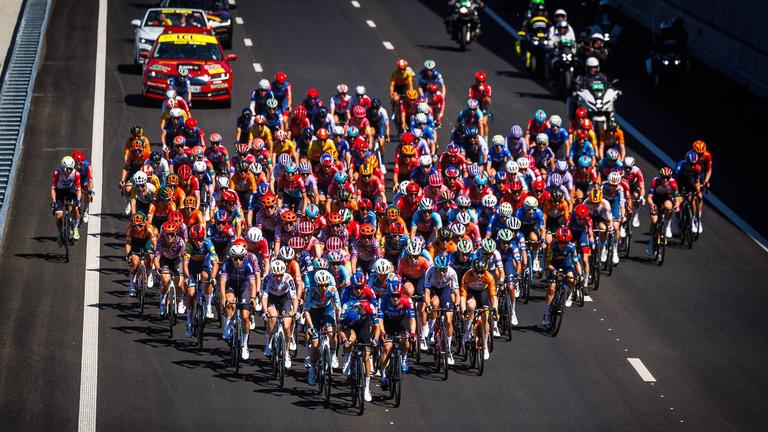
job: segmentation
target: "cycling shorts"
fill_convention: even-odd
[[[327,307],[311,309],[309,311],[312,322],[315,329],[318,330],[325,327],[334,327],[335,320],[334,315],[334,311],[333,307]]]
[[[55,212],[63,212],[65,205],[64,205],[66,201],[74,201],[76,198],[76,188],[64,189],[60,189],[56,188],[55,191],[55,197],[56,205],[54,209]]]
[[[370,343],[372,334],[372,320],[370,317],[362,321],[352,323],[342,324],[341,329],[347,332],[351,330],[355,332],[357,342],[364,344]],[[349,337],[349,334],[346,335]]]
[[[561,226],[565,225],[567,221],[563,215],[557,217],[548,217],[546,221],[546,230],[549,232],[555,232]]]
[[[448,287],[434,287],[434,286],[430,288],[430,295],[439,297],[440,308],[450,308],[454,306],[453,298],[451,294],[453,290]]]
[[[151,254],[154,252],[151,240],[148,238],[132,238],[130,243],[131,251],[131,255],[135,255],[142,256],[147,254]]]
[[[406,275],[402,275],[402,283],[409,282],[414,286],[414,294],[423,296],[424,292],[424,276],[417,279],[410,277]]]
[[[467,290],[467,300],[471,299],[475,299],[476,304],[476,308],[480,308],[486,306],[492,307],[492,305],[488,290],[477,291],[475,290]]]
[[[169,273],[175,276],[181,274],[182,270],[182,261],[181,257],[174,258],[170,258],[162,256],[160,258],[160,273]]]
[[[251,298],[250,282],[247,280],[239,282],[232,280],[227,279],[226,293],[230,293],[234,294],[236,298],[244,300],[250,300]]]
[[[408,333],[410,329],[410,320],[407,315],[403,315],[402,317],[398,318],[387,318],[385,317],[383,321],[385,333],[389,336],[393,336],[398,334],[404,332]]]
[[[273,307],[277,310],[278,314],[287,314],[290,312],[292,303],[290,294],[286,293],[282,295],[276,295],[269,292],[267,294],[267,303],[268,307]]]
[[[205,271],[210,275],[212,272],[212,262],[209,256],[202,260],[189,260],[188,265],[189,273],[193,275],[198,275]]]

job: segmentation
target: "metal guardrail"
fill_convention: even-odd
[[[39,60],[48,18],[51,0],[27,0],[24,5],[24,9],[15,39],[0,93],[0,239],[3,237],[7,215],[20,153],[23,142],[29,107],[39,65]]]

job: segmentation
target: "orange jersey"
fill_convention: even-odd
[[[242,172],[238,171],[232,177],[230,181],[230,188],[238,192],[248,192],[255,193],[257,188],[257,184],[254,175],[249,171]]]
[[[139,139],[143,141],[144,145],[144,151],[148,156],[151,151],[150,145],[150,141],[146,136],[142,136],[135,138],[131,135],[126,141],[124,148],[124,159],[127,159],[129,154],[131,153],[132,146],[131,144],[134,139]]]
[[[408,257],[405,257],[399,260],[397,271],[401,274],[413,279],[419,279],[425,275],[430,266],[429,261],[423,256],[419,256],[415,263]]]
[[[146,224],[143,229],[139,229],[132,225],[130,225],[126,233],[126,242],[130,243],[132,239],[149,239],[154,242],[156,239],[156,234],[155,229],[152,225]]]
[[[547,200],[543,203],[542,208],[543,213],[545,218],[558,218],[563,215],[567,221],[570,215],[571,209],[570,203],[567,200],[563,199],[559,203],[555,203],[551,200]]]
[[[173,201],[168,202],[160,200],[156,200],[150,205],[149,210],[149,216],[156,215],[162,217],[167,217],[170,211],[176,210],[178,208]]]
[[[190,212],[187,210],[182,210],[182,214],[184,217],[184,222],[187,227],[191,227],[198,224],[204,227],[207,226],[203,215],[200,210],[194,210]]]
[[[481,291],[488,289],[490,298],[496,296],[495,282],[493,277],[490,272],[486,271],[481,275],[478,275],[471,269],[466,272],[462,278],[460,289],[460,294],[462,297],[466,297],[469,290],[476,291]]]

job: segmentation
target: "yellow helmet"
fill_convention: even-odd
[[[410,100],[416,100],[418,97],[418,91],[414,89],[409,89],[406,93],[406,98]]]
[[[359,170],[361,175],[368,176],[368,175],[372,175],[374,170],[373,166],[369,164],[365,164],[361,165]]]
[[[592,203],[597,204],[601,203],[603,199],[603,194],[601,190],[599,189],[594,189],[590,191],[590,193],[589,198]]]

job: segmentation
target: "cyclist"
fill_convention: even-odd
[[[612,226],[615,233],[621,233],[621,224],[626,216],[625,211],[627,205],[626,198],[626,194],[622,180],[622,176],[620,172],[612,172],[607,176],[607,180],[602,185],[602,193],[604,198],[610,205],[612,213]],[[619,264],[618,247],[618,240],[613,242],[612,261],[614,265]]]
[[[279,109],[287,122],[288,116],[291,112],[292,100],[292,87],[291,83],[287,81],[287,76],[283,71],[278,71],[275,75],[274,79],[271,84],[271,88],[274,98],[279,102]]]
[[[396,69],[390,77],[389,90],[393,120],[395,119],[395,113],[400,111],[398,104],[405,95],[408,90],[414,89],[413,82],[414,74],[408,63],[405,59],[398,59],[396,63]]]
[[[487,74],[482,71],[477,71],[474,76],[475,78],[475,83],[470,86],[468,92],[468,98],[471,100],[477,100],[481,114],[480,125],[480,135],[484,137],[487,141],[488,131],[488,126],[489,110],[492,100],[492,87],[486,82],[487,78]]]
[[[358,238],[351,241],[350,249],[351,255],[351,267],[354,271],[359,268],[366,273],[370,272],[374,262],[383,257],[383,253],[378,243],[374,238],[376,230],[372,224],[365,223],[360,226],[360,234]]]
[[[333,276],[326,269],[317,269],[312,279],[313,283],[306,293],[303,310],[307,331],[307,338],[310,342],[310,363],[308,375],[308,384],[315,385],[315,367],[318,357],[318,330],[326,329],[330,341],[336,341],[334,333],[340,307],[340,299]],[[334,348],[335,342],[332,342],[332,348]]]
[[[397,273],[403,278],[402,283],[405,294],[409,297],[416,295],[423,296],[424,292],[424,277],[427,271],[431,267],[430,259],[424,256],[422,243],[411,239],[403,252],[405,256],[399,259],[397,266]],[[422,328],[420,345],[423,351],[427,350],[426,338],[429,330],[427,326],[426,316],[422,310],[418,311]]]
[[[539,272],[541,269],[538,251],[541,243],[545,239],[546,229],[545,216],[543,212],[539,207],[538,201],[534,196],[529,196],[525,198],[523,207],[517,209],[514,216],[521,221],[521,231],[530,244],[530,252],[533,258],[533,272]]]
[[[387,336],[395,336],[403,332],[408,333],[409,338],[401,341],[400,346],[402,371],[407,372],[409,368],[407,361],[407,353],[409,352],[411,340],[415,340],[416,320],[412,301],[405,292],[397,276],[391,275],[387,280],[387,293],[379,299],[378,314],[383,341],[381,359],[381,389],[386,392],[389,388],[389,381],[386,375],[386,371],[393,343]]]
[[[701,166],[698,162],[699,157],[696,151],[691,150],[686,153],[684,160],[678,162],[674,170],[674,176],[680,189],[681,194],[689,203],[693,214],[692,227],[692,231],[695,233],[699,232],[697,218],[700,212],[699,203],[702,198],[701,187]]]
[[[632,227],[640,227],[639,213],[635,207],[635,203],[645,204],[645,188],[642,170],[635,164],[635,158],[631,156],[624,157],[624,167],[625,171],[624,176],[624,180],[628,184],[633,203],[631,204],[634,211],[634,215],[632,219]]]
[[[442,221],[439,213],[434,210],[434,203],[432,199],[425,197],[421,199],[419,206],[419,211],[414,214],[411,221],[411,230],[410,235],[412,240],[418,235],[425,239],[430,243],[436,238],[437,231],[442,227]]]
[[[701,169],[701,186],[705,188],[709,188],[712,174],[712,154],[707,150],[707,146],[705,142],[701,140],[695,140],[692,145],[692,150],[698,154],[698,164]],[[698,210],[697,220],[698,222],[698,229],[697,231],[700,235],[703,231],[703,226],[701,220],[702,212],[703,208],[701,206]]]
[[[359,272],[352,277],[352,285],[345,290],[342,300],[342,305],[339,317],[339,331],[340,341],[344,347],[345,355],[343,363],[343,374],[348,376],[350,372],[351,354],[352,347],[356,343],[377,345],[379,322],[375,296],[371,289],[365,285],[365,276]],[[370,352],[365,349],[365,370],[364,397],[366,401],[371,401],[370,382],[371,373]]]
[[[678,212],[680,203],[682,199],[679,195],[678,185],[676,181],[673,177],[673,170],[666,166],[659,169],[659,175],[652,180],[648,191],[647,200],[649,204],[650,216],[650,238],[646,255],[653,256],[653,240],[656,234],[656,225],[658,218],[658,213],[660,206],[667,215],[667,221],[665,229],[665,236],[668,238],[672,237],[671,224],[671,211]]]
[[[141,260],[144,260],[148,273],[147,287],[153,286],[152,273],[152,262],[151,257],[154,251],[157,240],[157,233],[154,227],[146,223],[146,219],[143,213],[136,213],[131,219],[131,223],[126,233],[126,242],[125,247],[126,259],[130,261],[130,266],[129,277],[130,281],[129,296],[134,297],[138,295],[135,283],[135,276]]]
[[[424,61],[424,68],[418,72],[417,76],[418,78],[418,89],[420,94],[423,95],[428,92],[429,84],[433,83],[439,86],[432,92],[439,90],[444,98],[446,94],[446,86],[442,74],[436,67],[435,61],[429,59]]]
[[[82,196],[82,186],[80,173],[76,169],[76,161],[70,156],[66,156],[61,159],[60,167],[55,170],[52,177],[50,192],[51,200],[51,207],[54,211],[56,221],[58,236],[58,242],[60,246],[64,244],[63,221],[62,223],[65,207],[69,203],[72,207],[74,226],[72,227],[73,231],[73,239],[78,240],[80,236],[78,227],[80,219],[80,204]]]
[[[558,229],[555,236],[555,240],[547,250],[546,259],[546,266],[552,276],[555,270],[560,270],[564,272],[567,278],[569,289],[566,305],[570,305],[570,300],[576,281],[576,276],[582,274],[586,274],[581,271],[581,266],[576,254],[576,246],[571,242],[572,234],[568,227],[563,226]],[[545,311],[542,323],[545,327],[549,325],[551,316],[550,312],[552,303],[556,293],[556,280],[551,276],[548,282],[548,290],[546,294],[546,300]]]
[[[441,308],[445,309],[447,344],[446,353],[448,356],[448,364],[453,366],[454,360],[452,354],[452,340],[454,332],[453,325],[453,312],[454,306],[458,299],[459,283],[458,277],[456,272],[453,268],[449,267],[450,261],[449,257],[445,255],[435,257],[433,266],[429,268],[424,278],[424,292],[425,304],[429,304],[432,310],[429,314],[428,323],[430,331],[430,336],[434,334],[434,326],[437,315],[437,309]],[[439,343],[439,341],[433,341],[433,343]]]
[[[384,154],[385,145],[390,139],[390,121],[386,109],[382,107],[382,101],[378,98],[372,98],[370,107],[367,109],[366,116],[373,131],[374,139],[377,141],[382,155]]]
[[[75,161],[75,167],[80,175],[81,183],[81,188],[87,195],[87,202],[89,203],[93,201],[93,197],[95,194],[93,187],[93,179],[91,165],[90,161],[87,160],[84,152],[80,150],[73,151],[72,157]],[[88,217],[87,206],[82,205],[81,216],[80,223],[88,223]]]
[[[132,187],[132,178],[135,173],[140,171],[145,161],[149,158],[150,152],[146,150],[144,142],[140,139],[134,139],[131,143],[131,151],[128,156],[122,170],[119,186],[122,189],[123,195],[126,199],[126,205],[124,211],[124,215],[129,215],[131,210],[130,202],[128,199],[130,195]],[[69,158],[72,160],[72,168],[74,171],[74,159]],[[78,179],[80,177],[78,172]]]
[[[516,299],[519,294],[518,287],[518,278],[522,271],[522,255],[525,251],[525,244],[523,239],[515,229],[505,228],[500,230],[498,234],[499,240],[499,246],[498,251],[503,262],[504,276],[504,285],[507,290],[512,302],[512,309],[508,312],[512,325],[518,325],[518,319],[516,315]],[[514,223],[512,227],[517,226]]]
[[[470,325],[474,318],[474,311],[479,308],[490,307],[495,316],[497,314],[498,306],[498,302],[494,278],[487,270],[487,264],[485,260],[481,258],[474,258],[471,267],[462,277],[460,288],[460,310],[466,319],[464,338],[465,343],[469,341],[475,328],[470,329]],[[483,338],[482,342],[484,359],[488,359],[490,355],[487,344],[489,331],[488,324],[488,310],[482,314],[480,320]]]
[[[233,318],[236,311],[236,302],[242,302],[255,303],[259,288],[260,278],[257,278],[256,272],[251,263],[246,260],[247,248],[238,242],[229,249],[228,257],[221,266],[219,274],[219,283],[220,297],[225,303],[225,315],[223,329],[223,339],[229,339],[233,337]],[[242,325],[243,333],[241,337],[241,357],[244,361],[249,359],[248,339],[250,331],[250,325]],[[244,307],[241,313],[241,318],[246,324],[250,319],[250,308]]]
[[[212,307],[213,288],[211,281],[218,272],[218,257],[203,225],[198,224],[190,227],[189,232],[190,241],[186,245],[183,264],[184,276],[188,278],[192,277],[203,285],[206,312],[206,318],[210,319],[214,318]],[[187,287],[186,306],[187,310],[186,337],[192,337],[192,315],[196,294],[197,285],[191,282]]]
[[[144,131],[142,127],[137,125],[130,128],[130,136],[126,140],[124,147],[124,152],[123,156],[124,160],[124,164],[128,162],[129,155],[131,154],[133,146],[133,141],[138,140],[142,142],[143,146],[146,151],[150,151],[150,141],[148,137],[144,136]]]
[[[270,81],[266,79],[262,79],[258,82],[258,86],[251,94],[249,107],[254,115],[263,115],[266,111],[266,104],[267,100],[276,98],[272,90]]]
[[[624,132],[619,126],[615,119],[611,117],[607,123],[605,132],[601,136],[599,141],[598,154],[601,159],[604,157],[605,153],[608,149],[615,149],[619,152],[621,160],[625,159],[626,155]]]
[[[585,204],[588,207],[593,224],[600,231],[599,240],[602,245],[602,252],[600,256],[600,262],[606,262],[608,257],[609,247],[607,243],[608,231],[613,229],[614,223],[612,205],[604,198],[602,190],[597,188],[591,190]]]
[[[349,117],[349,112],[352,106],[351,101],[352,97],[348,93],[348,85],[341,83],[336,86],[337,94],[331,97],[329,107],[329,111],[333,118],[335,124],[342,124],[348,121]]]
[[[261,300],[262,308],[265,312],[263,317],[266,322],[266,339],[264,351],[266,357],[280,354],[271,352],[271,339],[277,320],[278,314],[289,317],[281,322],[285,335],[290,335],[293,317],[297,310],[298,300],[296,289],[296,283],[293,277],[286,272],[287,268],[286,264],[280,260],[272,260],[270,264],[270,272],[263,280]],[[285,368],[290,368],[291,364],[290,354],[286,343]]]
[[[162,283],[160,301],[160,315],[174,313],[183,314],[186,308],[181,299],[185,281],[181,276],[182,270],[182,260],[184,256],[185,248],[185,242],[183,238],[177,235],[179,227],[169,221],[162,223],[160,236],[156,243],[154,262],[154,268],[158,269],[161,276]],[[167,311],[165,307],[165,300],[172,277],[174,280],[178,304],[174,306],[176,310]]]

